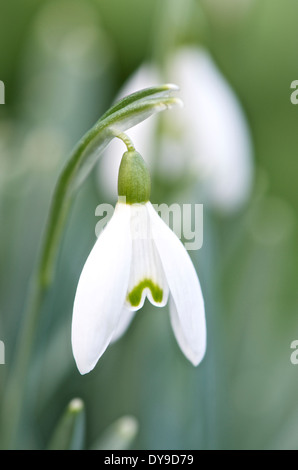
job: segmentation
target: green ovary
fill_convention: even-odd
[[[160,303],[162,302],[163,294],[163,290],[156,284],[151,280],[149,279],[145,279],[142,281],[136,286],[133,289],[130,293],[128,293],[127,299],[130,303],[132,307],[137,307],[140,303],[142,295],[142,293],[145,288],[149,288],[151,292],[153,299],[156,303]]]

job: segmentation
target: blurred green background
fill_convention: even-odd
[[[239,213],[223,217],[205,208],[203,249],[193,254],[205,297],[208,337],[207,355],[198,368],[194,368],[184,358],[173,337],[166,308],[161,311],[147,304],[138,314],[125,336],[107,350],[94,370],[86,376],[80,376],[73,360],[70,342],[72,305],[80,270],[94,242],[95,207],[106,200],[98,187],[94,172],[86,181],[75,202],[63,242],[56,279],[42,311],[29,372],[23,395],[24,413],[16,448],[45,449],[67,405],[75,396],[84,400],[86,416],[84,446],[89,449],[113,422],[127,414],[137,419],[138,431],[130,446],[137,449],[298,449],[298,366],[291,364],[291,342],[298,339],[298,259],[297,228],[298,195],[297,188],[298,107],[290,103],[291,82],[298,79],[297,42],[297,24],[298,6],[296,0],[193,0],[191,21],[182,31],[169,14],[177,0],[125,0],[43,0],[0,0],[0,78],[5,84],[5,104],[0,107],[0,338],[5,344],[5,365],[0,365],[0,398],[5,395],[7,379],[22,321],[30,277],[34,268],[54,185],[71,149],[79,139],[111,104],[125,80],[147,59],[164,50],[167,41],[202,44],[208,49],[244,107],[253,136],[255,175],[252,197]]]

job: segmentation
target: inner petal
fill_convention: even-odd
[[[145,205],[138,205],[134,207],[131,221],[132,239],[132,255],[130,275],[126,300],[126,306],[131,310],[139,310],[143,306],[146,296],[153,305],[161,307],[167,303],[169,290],[165,277],[158,252],[152,239],[149,221],[148,213]]]
[[[145,279],[140,281],[138,285],[133,288],[133,290],[128,293],[128,300],[133,307],[138,306],[141,302],[143,293],[147,295],[147,297],[151,295],[154,303],[159,304],[163,301],[163,291],[161,287],[153,282],[151,279]]]

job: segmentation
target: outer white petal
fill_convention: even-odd
[[[74,304],[72,326],[72,344],[73,352],[79,371],[83,374],[93,369],[96,363],[109,344],[123,308],[127,289],[130,269],[131,253],[130,211],[130,206],[123,204],[117,204],[112,218],[97,240],[85,264],[80,277],[76,293]]]
[[[200,285],[195,269],[189,256],[182,243],[158,215],[151,204],[147,203],[148,211],[150,215],[151,228],[154,241],[158,251],[169,288],[172,299],[171,314],[171,319],[174,331],[177,341],[185,355],[194,365],[198,365],[205,353],[206,347],[206,328],[204,302]]]
[[[118,171],[121,159],[125,149],[122,142],[116,138],[108,146],[98,164],[98,176],[99,186],[104,193],[109,197],[113,199],[117,198],[117,185]],[[152,117],[131,128],[126,132],[132,140],[135,147],[148,164],[154,150],[154,136],[156,125],[156,118]],[[129,78],[120,91],[117,97],[117,100],[138,90],[156,85],[160,83],[160,78],[156,68],[148,64],[144,64]]]
[[[181,125],[184,129],[184,143],[193,155],[193,160],[201,177],[207,199],[215,207],[224,211],[231,211],[237,209],[247,200],[252,186],[253,166],[253,160],[251,138],[247,122],[240,104],[233,90],[215,64],[208,52],[201,48],[183,48],[172,58],[169,72],[172,78],[180,87],[181,91],[180,95],[184,103],[184,108],[177,113],[177,119],[181,119]]]

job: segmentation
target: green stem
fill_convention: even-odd
[[[123,141],[126,146],[128,151],[135,151],[135,148],[133,143],[129,137],[129,136],[124,133],[119,133],[115,132],[115,137],[118,138]]]

